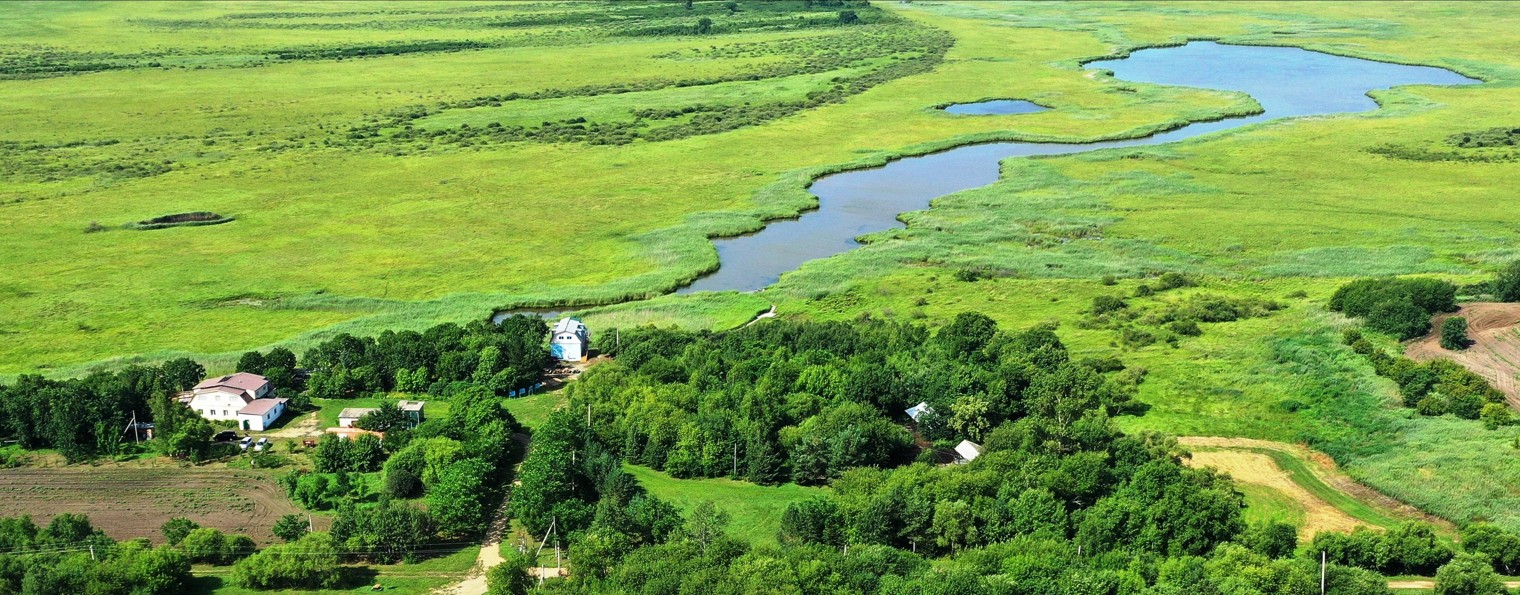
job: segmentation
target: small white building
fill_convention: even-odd
[[[920,403],[906,410],[906,414],[914,421],[918,421],[919,417],[925,413],[928,413],[933,411],[931,407],[925,402],[920,402]]]
[[[410,429],[414,428],[424,420],[423,412],[425,405],[425,401],[416,401],[402,400],[397,403],[398,408],[407,419],[407,428]]]
[[[590,333],[586,326],[577,319],[568,317],[560,320],[554,325],[551,335],[551,355],[562,361],[585,361],[589,355]]]
[[[192,390],[188,404],[192,410],[209,420],[229,421],[239,419],[238,414],[245,407],[256,400],[264,398],[271,393],[271,385],[263,376],[242,372],[234,374],[207,379],[196,385]]]
[[[274,424],[285,412],[287,399],[281,398],[261,398],[250,402],[237,412],[237,419],[240,428],[245,431],[264,431]]]
[[[954,449],[960,461],[969,463],[984,453],[985,449],[981,446],[968,440],[963,440]]]
[[[350,428],[354,427],[354,423],[367,414],[377,411],[377,408],[346,408],[340,411],[338,419],[338,427],[343,428]]]

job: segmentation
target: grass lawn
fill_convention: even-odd
[[[533,394],[525,397],[510,398],[505,401],[505,408],[524,426],[531,429],[546,421],[551,412],[563,406],[566,401],[566,396],[563,391],[552,391]]]
[[[746,482],[727,479],[675,479],[664,473],[636,465],[624,465],[625,469],[636,477],[650,493],[676,506],[685,515],[704,501],[713,501],[717,507],[730,515],[731,521],[728,531],[730,535],[753,544],[774,543],[782,515],[789,503],[824,493],[824,489],[787,484],[776,486],[761,486]]]

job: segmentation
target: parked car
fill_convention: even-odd
[[[244,436],[239,442],[239,449],[246,451],[249,447],[253,445],[253,438]]]
[[[237,438],[236,432],[231,430],[226,430],[216,433],[212,440],[215,442],[226,442],[234,440]]]
[[[269,441],[268,438],[260,437],[256,443],[254,448],[256,452],[261,452],[268,449],[272,446],[272,442]]]

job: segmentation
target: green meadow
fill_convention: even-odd
[[[1324,310],[1329,293],[1352,276],[1429,273],[1474,283],[1518,255],[1520,152],[1450,147],[1448,136],[1519,125],[1512,108],[1520,99],[1520,14],[1502,3],[1048,3],[887,1],[859,24],[838,25],[824,9],[795,18],[753,1],[730,13],[717,2],[591,5],[411,3],[194,4],[16,4],[0,22],[0,65],[51,47],[54,61],[0,73],[0,257],[0,373],[78,374],[94,367],[187,354],[226,367],[242,350],[279,344],[299,349],[340,332],[365,333],[482,318],[498,308],[577,305],[593,330],[648,324],[729,329],[776,305],[778,315],[841,320],[865,315],[940,323],[963,311],[983,311],[1008,328],[1052,322],[1077,355],[1116,356],[1149,372],[1138,397],[1149,410],[1119,420],[1126,430],[1249,437],[1307,444],[1331,455],[1352,477],[1453,522],[1482,518],[1520,529],[1515,432],[1448,418],[1421,418],[1396,405],[1396,389],[1338,341],[1349,321]],[[999,183],[937,199],[931,209],[901,215],[908,227],[871,235],[863,248],[807,264],[761,292],[662,295],[719,264],[708,237],[748,232],[813,205],[805,186],[814,176],[975,141],[1115,139],[1255,110],[1255,102],[1238,94],[1121,82],[1079,69],[1081,60],[1198,38],[1300,47],[1363,58],[1447,67],[1486,83],[1458,88],[1406,87],[1376,92],[1378,112],[1262,123],[1163,146],[1004,162]],[[1276,302],[1281,308],[1259,317],[1205,325],[1201,336],[1148,343],[1084,321],[1095,296],[1129,296],[1163,271],[1188,272],[1200,285],[1129,300],[1150,309],[1201,294]],[[933,106],[990,98],[1030,99],[1052,109],[1018,116],[952,117]],[[235,217],[224,225],[133,231],[122,224],[192,210]],[[776,510],[734,511],[736,531],[753,540],[773,535]],[[683,494],[676,481],[633,470],[654,494]],[[813,95],[869,78],[836,100],[786,111]],[[754,121],[714,123],[699,116],[741,107]],[[542,395],[518,405],[532,419],[551,405]],[[489,132],[513,127],[529,136],[504,142]],[[685,32],[700,15],[714,23],[707,34]]]

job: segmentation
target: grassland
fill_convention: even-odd
[[[735,130],[623,145],[529,142],[482,147],[351,143],[346,134],[405,110],[498,95],[708,77],[784,64],[837,41],[838,29],[743,30],[697,37],[612,35],[601,25],[533,25],[528,17],[560,9],[514,3],[476,15],[455,4],[395,4],[361,15],[233,18],[228,13],[269,12],[254,5],[15,5],[0,23],[0,53],[13,56],[39,44],[75,52],[146,53],[175,65],[0,81],[11,109],[0,116],[3,163],[0,252],[0,372],[76,373],[94,366],[188,352],[225,366],[232,352],[278,342],[300,348],[321,337],[482,317],[498,306],[601,303],[661,293],[717,265],[708,236],[741,232],[810,205],[804,186],[816,174],[980,139],[1092,139],[1122,136],[1241,110],[1250,101],[1228,94],[1116,82],[1079,71],[1078,60],[1195,37],[1296,46],[1373,59],[1445,66],[1487,82],[1466,88],[1409,87],[1374,93],[1384,108],[1374,113],[1260,124],[1167,146],[1005,162],[1000,183],[942,198],[859,250],[806,265],[762,293],[674,295],[587,311],[593,328],[651,323],[724,329],[776,304],[780,315],[832,319],[872,316],[940,322],[968,309],[984,311],[1008,327],[1061,320],[1060,334],[1080,356],[1115,353],[1150,372],[1139,396],[1151,409],[1120,421],[1124,428],[1304,443],[1331,455],[1347,474],[1387,494],[1453,521],[1487,519],[1520,530],[1520,475],[1510,430],[1490,431],[1463,420],[1418,418],[1395,406],[1393,388],[1337,342],[1343,321],[1321,306],[1336,285],[1355,275],[1430,273],[1472,282],[1514,256],[1518,211],[1505,208],[1520,180],[1513,162],[1427,158],[1450,134],[1516,125],[1520,56],[1514,11],[1501,4],[1088,3],[920,2],[885,8],[906,21],[885,26],[947,31],[956,41],[932,71],[885,82],[846,99]],[[1202,278],[1201,292],[1277,300],[1286,307],[1265,317],[1207,326],[1202,337],[1141,347],[1125,346],[1115,331],[1077,326],[1093,296],[1132,294],[1144,277],[1171,269]],[[668,105],[794,94],[821,84],[821,72],[646,92]],[[267,58],[296,39],[316,49],[420,40],[476,41],[485,47],[343,60]],[[532,121],[581,117],[626,122],[630,98],[602,92],[579,100],[533,99]],[[83,233],[92,220],[107,226],[194,209],[234,215],[236,222],[212,227]],[[956,118],[929,107],[988,97],[1028,98],[1054,109],[1012,117]],[[430,114],[420,127],[501,121],[487,105]],[[970,267],[998,273],[973,284],[954,277]],[[507,20],[518,26],[487,28],[479,18]],[[870,58],[838,71],[881,66]]]
[[[698,479],[680,480],[658,471],[635,465],[625,465],[625,469],[634,476],[648,492],[670,503],[686,514],[705,501],[711,501],[730,516],[729,535],[752,544],[775,543],[782,515],[790,503],[823,493],[825,489],[786,484],[779,486],[760,486],[746,482],[726,479]]]

